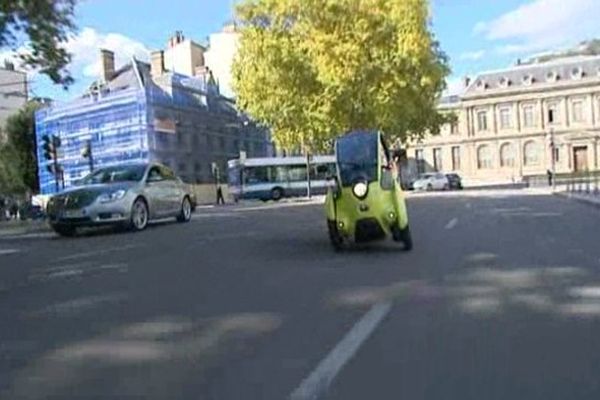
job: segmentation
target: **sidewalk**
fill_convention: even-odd
[[[600,194],[594,194],[593,190],[591,193],[580,192],[582,193],[569,192],[563,191],[565,192],[555,192],[556,195],[570,199],[596,207],[600,207]]]
[[[0,238],[10,236],[20,235],[34,233],[42,232],[46,232],[50,230],[50,228],[45,220],[38,220],[34,221],[30,220],[23,221],[19,220],[12,220],[8,221],[0,221]]]

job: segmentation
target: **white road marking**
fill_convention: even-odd
[[[0,255],[8,255],[18,253],[21,251],[17,249],[0,249]]]
[[[458,221],[458,218],[453,218],[446,224],[445,229],[448,230],[452,229],[457,225]]]
[[[115,292],[104,295],[82,297],[63,302],[52,304],[32,312],[26,313],[26,316],[33,318],[47,316],[70,316],[79,314],[92,308],[95,308],[107,303],[117,303],[126,299],[127,295],[122,292]]]
[[[64,261],[90,257],[114,252],[125,251],[130,249],[137,248],[141,247],[141,245],[129,244],[131,245],[126,245],[118,247],[114,247],[97,250],[86,252],[78,253],[58,258],[57,261]]]
[[[347,362],[354,356],[361,346],[369,337],[390,311],[392,306],[390,302],[385,302],[374,305],[352,328],[344,337],[329,353],[312,372],[289,396],[289,400],[315,400],[322,396],[327,390],[333,380]]]

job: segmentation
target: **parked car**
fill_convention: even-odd
[[[461,177],[458,174],[454,173],[449,173],[445,175],[448,181],[449,187],[451,189],[453,189],[458,190],[463,189]]]
[[[48,219],[51,226],[58,234],[65,236],[74,236],[79,227],[108,225],[118,225],[136,231],[144,230],[150,220],[174,217],[180,222],[188,222],[195,207],[194,197],[187,186],[168,168],[162,165],[153,163],[138,163],[100,168],[81,180],[80,185],[52,196],[48,203],[47,210]]]
[[[448,190],[449,186],[448,178],[442,173],[425,173],[420,176],[413,184],[414,190]]]

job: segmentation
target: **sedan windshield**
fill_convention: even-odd
[[[378,156],[377,135],[366,133],[351,133],[339,139],[336,144],[336,154],[342,186],[349,186],[361,180],[371,182],[377,180],[377,166]]]
[[[127,166],[117,166],[102,168],[85,177],[81,182],[83,185],[122,182],[135,182],[139,181],[143,178],[146,167],[145,165],[131,165]]]

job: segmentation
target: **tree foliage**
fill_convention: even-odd
[[[13,190],[20,188],[28,189],[33,192],[37,192],[39,188],[38,181],[38,173],[37,152],[35,132],[35,111],[41,107],[40,103],[35,101],[31,101],[24,106],[19,112],[9,117],[6,122],[5,132],[7,141],[0,154],[5,165],[5,175],[14,180]]]
[[[28,38],[27,49],[19,54],[24,64],[38,70],[49,77],[52,81],[66,87],[74,81],[66,68],[72,58],[63,45],[67,41],[69,33],[73,31],[75,27],[73,16],[76,0],[0,0],[0,47],[10,47],[16,51],[21,44]]]
[[[326,147],[333,137],[354,129],[380,130],[392,141],[404,141],[410,137],[420,137],[426,132],[436,133],[447,118],[437,112],[437,102],[445,84],[445,78],[449,72],[447,59],[432,35],[429,25],[429,5],[427,0],[244,0],[236,10],[241,32],[240,47],[233,67],[234,85],[240,108],[257,120],[271,128],[276,142],[284,148],[293,148],[304,144],[314,151]]]

